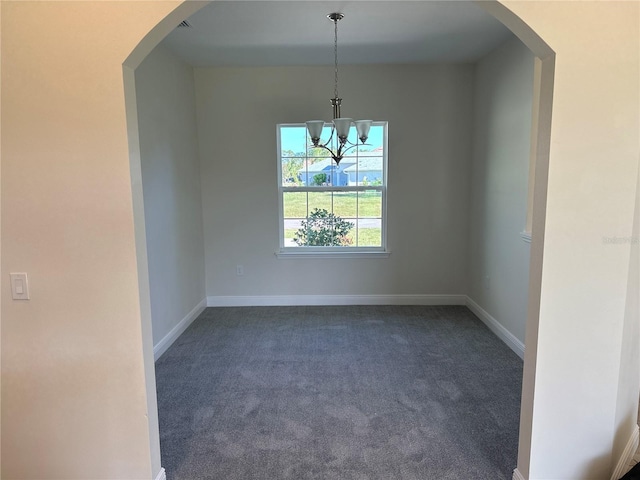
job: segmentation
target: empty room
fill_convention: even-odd
[[[160,428],[162,459],[169,478],[485,478],[510,478],[516,463],[530,256],[529,179],[534,86],[534,55],[505,27],[473,3],[405,2],[339,5],[325,2],[215,2],[184,21],[136,69],[136,94]],[[348,118],[345,133],[339,119]]]

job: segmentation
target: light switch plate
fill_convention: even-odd
[[[12,298],[15,300],[29,300],[29,295],[28,280],[27,273],[10,273],[11,282]]]

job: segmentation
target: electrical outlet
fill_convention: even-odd
[[[243,276],[244,274],[244,269],[243,265],[237,265],[236,268],[236,272],[238,276]]]

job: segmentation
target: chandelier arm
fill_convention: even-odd
[[[370,144],[366,143],[358,143],[358,141],[357,139],[355,143],[347,139],[344,143],[345,145],[348,144],[349,148],[353,148],[357,146],[368,145],[366,146],[371,146]]]
[[[315,145],[310,145],[314,148],[320,148],[327,151],[330,155],[333,160],[338,164],[339,164],[343,157],[345,153],[349,150],[353,148],[358,145],[353,145],[349,147],[343,151],[344,144],[340,144],[337,151],[335,153],[330,147],[326,146],[330,143],[331,139],[327,143]]]
[[[325,150],[329,152],[334,160],[336,156],[336,155],[328,146],[327,148],[328,142],[325,144],[318,144],[317,146],[313,145],[312,144],[313,148],[320,148]]]
[[[349,151],[356,147],[366,145],[366,146],[370,146],[370,144],[366,144],[362,143],[364,144],[352,144],[343,150],[341,151],[342,146],[341,148],[340,146],[339,153],[339,155],[343,156]]]
[[[323,144],[319,143],[318,145],[310,145],[310,147],[317,148],[321,148],[325,150],[330,153],[332,158],[338,163],[342,159],[345,154],[354,148],[360,146],[371,146],[367,143],[354,143],[347,140],[344,143],[340,142],[339,143],[337,151],[335,152],[328,146],[332,139],[334,133],[334,129],[332,127],[332,132],[330,137],[327,142]]]

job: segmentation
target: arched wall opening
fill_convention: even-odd
[[[532,234],[530,260],[528,305],[526,329],[522,396],[520,416],[518,463],[514,478],[529,478],[532,427],[533,423],[533,402],[535,391],[535,375],[537,359],[538,324],[540,312],[540,303],[546,210],[552,111],[555,62],[555,53],[545,42],[518,17],[499,2],[477,2],[511,30],[535,54],[534,85],[529,188],[529,208],[527,222]]]
[[[164,470],[161,465],[160,444],[154,359],[154,347],[152,331],[151,299],[150,295],[149,272],[142,178],[139,125],[138,120],[135,75],[135,70],[155,47],[182,21],[209,3],[185,1],[174,10],[146,35],[123,63],[123,74],[131,175],[135,238],[139,288],[141,325],[142,331],[145,380],[151,466],[154,477],[159,480],[166,478]]]
[[[539,312],[540,280],[546,199],[546,180],[547,176],[554,59],[553,51],[524,23],[498,2],[477,2],[486,10],[511,29],[535,55],[535,87],[531,139],[530,206],[528,224],[531,228],[532,236],[528,317],[527,322],[525,365],[518,465],[525,476],[528,469],[532,408],[531,401],[534,387],[537,320]],[[135,70],[146,57],[177,24],[210,2],[185,2],[145,37],[124,63],[124,74],[134,210],[136,243],[140,286],[140,297],[144,344],[146,384],[149,410],[149,432],[152,448],[152,460],[154,471],[160,471],[161,466],[157,417],[153,345],[151,330],[151,309],[143,196],[137,111],[136,106]]]
[[[532,155],[535,160],[535,182],[532,188],[532,237],[528,320],[527,325],[525,365],[518,465],[519,475],[529,478],[533,417],[533,402],[535,394],[535,384],[537,359],[538,322],[540,311],[540,302],[547,191],[547,180],[549,168],[549,153],[551,133],[551,107],[555,68],[555,54],[533,31],[512,12],[498,2],[479,2],[482,7],[486,9],[511,29],[536,55],[536,93],[532,138]],[[158,35],[146,45],[147,53],[157,44],[164,35]],[[180,17],[185,18],[191,13],[181,11],[172,18],[171,24]],[[141,297],[145,296],[145,286],[141,284]],[[132,169],[132,177],[134,181],[134,201],[136,176]],[[150,399],[155,397],[155,389],[148,393]],[[148,304],[148,299],[141,298],[143,305]],[[153,357],[146,353],[146,361]],[[145,56],[141,55],[138,59],[138,63]],[[129,125],[134,124],[129,116]],[[137,136],[130,132],[130,138]],[[125,65],[125,80],[127,74]],[[134,54],[139,53],[137,48]]]

